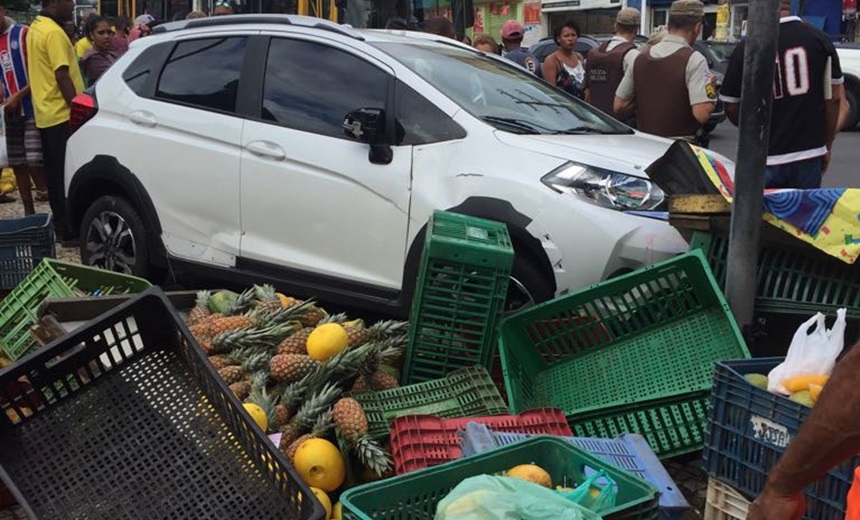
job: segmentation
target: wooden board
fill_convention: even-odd
[[[731,206],[722,195],[709,195],[692,194],[688,195],[675,195],[669,198],[669,211],[670,215],[677,214],[690,214],[694,215],[713,214],[730,214],[731,210]]]

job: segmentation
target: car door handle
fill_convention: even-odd
[[[246,144],[246,149],[253,154],[262,157],[269,157],[278,160],[282,160],[286,158],[286,153],[279,145],[266,141],[254,141]]]
[[[135,111],[128,115],[129,120],[136,124],[147,127],[152,127],[156,126],[157,122],[156,118],[152,113],[145,111]]]

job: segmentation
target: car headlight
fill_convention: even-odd
[[[653,210],[662,204],[665,198],[663,191],[649,180],[578,163],[568,162],[542,178],[542,182],[557,192],[574,194],[602,206],[619,210]]]

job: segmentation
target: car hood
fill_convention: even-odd
[[[507,145],[528,151],[623,173],[647,178],[646,168],[665,153],[672,141],[666,139],[639,133],[618,135],[520,135],[499,131],[496,134],[498,140]]]

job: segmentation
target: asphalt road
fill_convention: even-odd
[[[836,140],[829,170],[825,176],[823,183],[825,187],[843,187],[860,188],[860,131],[841,132]],[[738,129],[728,121],[721,124],[712,134],[710,148],[732,159],[736,159],[738,138]]]

